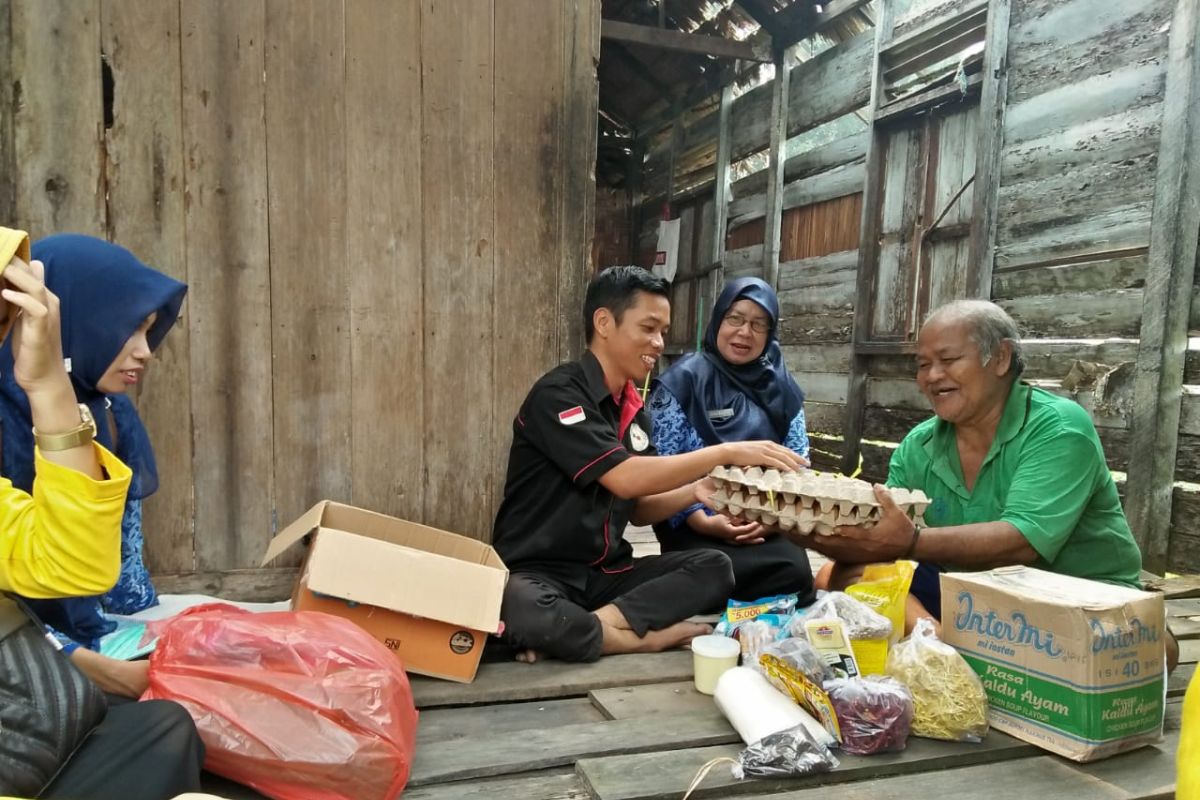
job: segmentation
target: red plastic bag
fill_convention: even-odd
[[[196,607],[149,628],[160,639],[150,661],[150,688],[142,699],[168,699],[183,704],[194,718],[207,749],[205,768],[279,800],[388,800],[399,796],[408,779],[415,745],[417,714],[400,658],[348,620],[317,612],[250,613],[224,603]]]

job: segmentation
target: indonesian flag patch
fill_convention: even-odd
[[[576,406],[559,413],[558,418],[561,424],[570,426],[585,420],[585,413],[581,406]]]

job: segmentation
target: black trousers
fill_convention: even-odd
[[[618,608],[638,636],[668,627],[695,614],[713,610],[724,604],[735,580],[728,556],[714,550],[698,550],[638,559],[628,571],[612,574],[592,569],[582,589],[548,575],[518,570],[510,574],[503,601],[504,639],[509,646],[519,650],[531,649],[567,661],[593,661],[601,657],[602,629],[598,618],[590,612],[611,603]]]
[[[57,800],[168,800],[183,792],[200,792],[200,772],[204,757],[204,748],[192,719],[186,710],[176,702],[156,701],[118,703],[111,706],[103,722],[87,739],[41,797]]]
[[[726,554],[731,560],[735,578],[735,585],[730,596],[735,600],[748,601],[780,594],[797,594],[800,606],[808,606],[814,598],[813,577],[806,550],[782,535],[771,535],[760,545],[737,545],[697,533],[689,529],[673,529],[660,524],[654,529],[664,552],[673,552],[706,549],[717,550]]]

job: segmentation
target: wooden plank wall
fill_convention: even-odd
[[[1136,359],[1162,105],[1168,32],[1175,0],[1111,5],[1101,0],[1012,0],[1008,55],[1008,76],[992,297],[1014,315],[1026,336],[1027,378],[1078,401],[1093,413],[1112,470],[1124,473],[1129,461],[1130,367],[1117,371],[1099,391],[1092,380],[1078,381],[1078,362],[1115,367]],[[780,333],[788,362],[808,395],[807,412],[819,463],[832,468],[838,460],[851,356],[850,338],[855,290],[857,220],[844,247],[826,249],[829,227],[807,224],[837,204],[861,202],[866,133],[836,140],[787,161],[780,296],[784,314]],[[860,108],[868,95],[870,31],[792,69],[789,136]],[[876,356],[867,381],[865,475],[883,479],[894,443],[929,412],[912,379],[915,369],[910,356]],[[1200,572],[1200,418],[1200,352],[1187,358],[1177,473],[1169,564],[1175,570]],[[973,185],[939,224],[944,235],[929,237],[923,253],[927,283],[918,288],[931,307],[964,294]],[[724,265],[726,278],[760,273],[766,173],[759,171],[732,184]],[[970,105],[964,112],[938,115],[939,158],[933,170],[934,189],[922,220],[927,226],[974,171],[978,108]],[[768,83],[734,100],[734,159],[765,148],[771,91]],[[676,159],[696,176],[710,165],[716,119],[709,114],[685,126],[684,147]],[[965,5],[955,0],[898,23],[899,36]],[[894,189],[902,198],[917,178],[906,167],[917,154],[895,161]],[[669,155],[662,149],[649,155],[647,197],[655,194],[654,174]],[[892,227],[897,247],[913,221],[896,218]],[[1200,329],[1200,286],[1192,310],[1192,329]],[[884,315],[877,323],[899,330],[902,320]]]
[[[484,538],[500,496],[513,413],[535,377],[582,348],[579,316],[591,242],[599,2],[580,0],[547,4],[534,0],[277,2],[217,0],[203,4],[141,0],[13,0],[0,5],[0,84],[8,113],[0,121],[0,212],[36,236],[67,230],[109,237],[191,286],[188,301],[137,398],[156,446],[163,487],[146,505],[147,558],[154,573],[192,576],[168,582],[174,590],[219,585],[238,594],[237,582],[219,576],[232,571],[263,583],[256,565],[274,531],[323,497],[350,502]],[[112,108],[105,109],[101,86],[108,73],[114,86]]]

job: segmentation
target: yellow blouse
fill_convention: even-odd
[[[97,595],[111,588],[119,575],[120,561],[121,522],[132,471],[102,445],[94,444],[99,461],[109,479],[97,481],[79,472],[44,459],[39,452],[35,453],[35,478],[32,496],[12,486],[10,481],[0,477],[0,589],[33,598]]]

